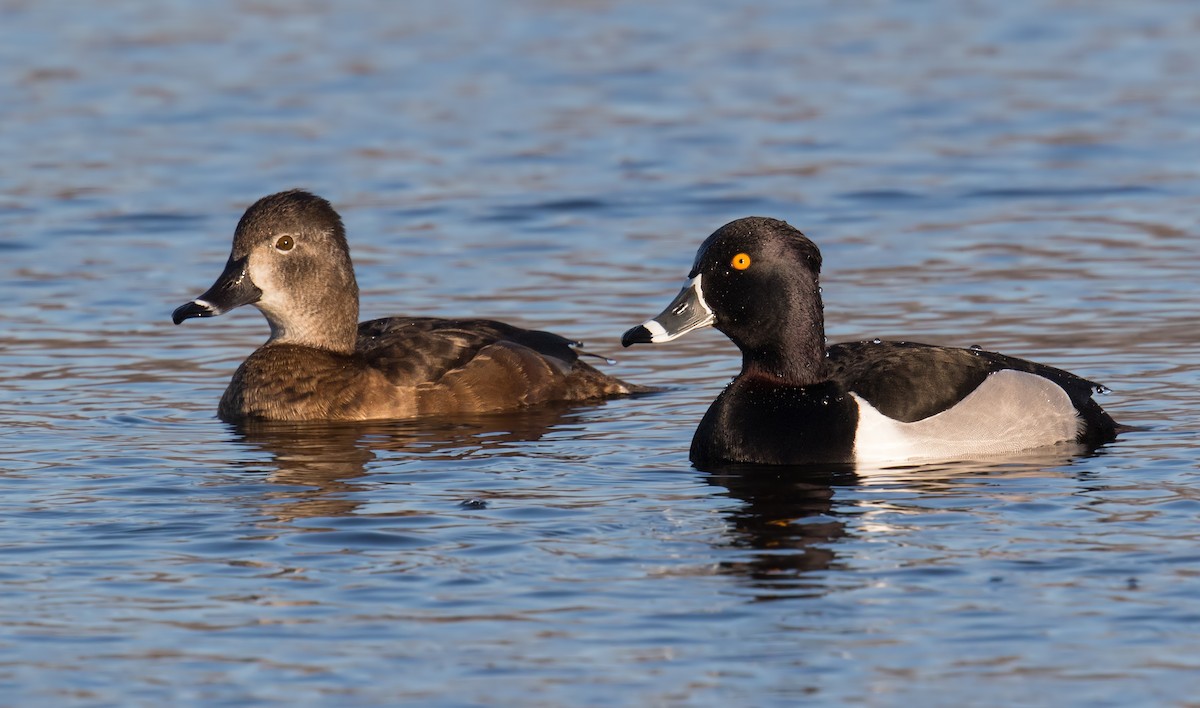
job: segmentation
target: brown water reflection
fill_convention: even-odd
[[[269,455],[267,480],[274,484],[308,489],[286,489],[264,495],[271,502],[263,510],[278,521],[351,515],[365,503],[345,496],[366,489],[355,481],[368,474],[368,465],[393,453],[437,465],[476,455],[495,457],[523,455],[519,448],[506,449],[515,444],[536,441],[579,409],[580,405],[549,404],[522,411],[451,419],[431,418],[409,421],[375,421],[360,423],[253,423],[233,426],[234,440]],[[263,469],[258,462],[245,464],[255,472]]]

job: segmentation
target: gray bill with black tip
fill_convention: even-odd
[[[661,343],[673,340],[693,330],[712,325],[715,320],[714,314],[704,299],[701,281],[702,276],[698,274],[683,288],[662,313],[625,333],[622,338],[622,345],[627,347],[637,343]]]

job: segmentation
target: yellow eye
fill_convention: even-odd
[[[731,265],[734,269],[741,270],[745,270],[751,266],[751,259],[749,255],[745,253],[739,253],[733,257],[731,261]]]
[[[281,251],[289,251],[294,247],[294,242],[291,236],[285,235],[279,237],[275,245],[276,248]]]

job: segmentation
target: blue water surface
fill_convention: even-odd
[[[546,0],[105,2],[83,6],[0,0],[0,569],[0,705],[798,705],[1186,705],[1200,687],[1199,277],[1200,165],[1200,8],[1182,1],[1011,0],[1007,3]],[[619,334],[662,308],[681,285],[700,240],[727,221],[750,214],[786,218],[821,245],[830,340],[882,337],[996,349],[1069,369],[1114,389],[1101,403],[1136,430],[1092,454],[1055,448],[1003,459],[809,475],[696,471],[686,457],[697,420],[739,365],[736,350],[716,332],[699,332],[667,345],[620,351]],[[367,318],[392,314],[490,317],[557,331],[621,362],[606,371],[666,391],[649,397],[473,419],[237,430],[215,419],[216,403],[236,366],[268,333],[254,309],[173,327],[170,311],[205,290],[222,268],[239,214],[260,195],[303,186],[331,199],[346,219]]]

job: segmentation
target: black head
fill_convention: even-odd
[[[797,383],[807,383],[824,378],[824,330],[819,278],[822,259],[818,248],[798,230],[783,221],[761,217],[749,217],[730,222],[713,233],[701,245],[689,275],[691,281],[661,315],[625,333],[622,344],[668,341],[699,327],[710,325],[726,334],[743,352],[745,368]]]

